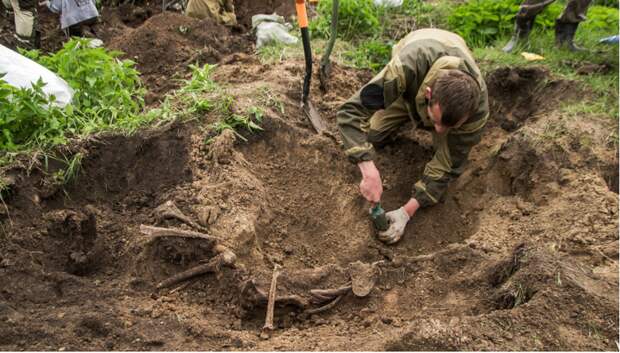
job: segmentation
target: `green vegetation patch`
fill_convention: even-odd
[[[65,143],[68,138],[81,136],[106,129],[133,130],[145,122],[141,114],[144,104],[143,99],[145,92],[132,61],[118,59],[119,52],[108,51],[103,48],[91,48],[87,39],[71,39],[59,52],[48,55],[42,55],[37,50],[23,53],[59,75],[74,89],[75,93],[72,103],[61,109],[53,105],[54,97],[47,98],[42,90],[44,83],[39,81],[30,88],[14,88],[0,78],[0,148],[5,152],[16,152],[39,148],[43,148]]]
[[[207,133],[206,144],[211,143],[214,138],[225,130],[231,129],[241,140],[247,140],[240,132],[244,131],[251,133],[262,130],[260,124],[263,118],[263,110],[259,107],[251,107],[241,113],[234,106],[235,98],[227,92],[225,88],[218,84],[212,77],[216,65],[205,64],[204,66],[189,65],[192,72],[190,79],[183,81],[182,87],[168,95],[160,107],[147,112],[148,120],[157,120],[161,121],[202,119],[208,112],[216,121],[206,126]]]

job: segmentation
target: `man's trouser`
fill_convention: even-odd
[[[10,0],[14,13],[16,32],[17,36],[23,41],[27,41],[34,45],[34,39],[36,32],[35,25],[36,27],[36,0]]]
[[[185,10],[186,15],[200,19],[208,17],[215,19],[220,23],[227,25],[234,25],[237,23],[234,11],[234,5],[232,0],[190,0],[187,5],[186,12]]]
[[[389,142],[388,138],[393,137],[400,127],[408,122],[413,122],[409,115],[407,107],[403,98],[400,97],[386,109],[375,112],[369,120],[369,121],[361,125],[362,130],[367,133],[367,141],[376,147],[380,147]]]
[[[568,0],[567,4],[563,12],[558,19],[558,22],[567,23],[577,23],[586,19],[586,12],[591,0]],[[535,17],[549,5],[556,0],[524,0],[517,14],[517,19],[531,19]]]

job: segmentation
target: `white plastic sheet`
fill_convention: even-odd
[[[63,107],[70,103],[73,97],[73,91],[67,83],[63,79],[44,67],[14,51],[0,44],[0,74],[6,74],[2,79],[14,87],[23,88],[29,88],[40,79],[47,84],[43,87],[43,91],[48,97],[53,95],[55,98],[55,106]]]
[[[402,6],[403,2],[403,0],[373,0],[374,5],[376,6],[380,6],[394,7],[398,7]]]
[[[267,44],[274,42],[281,42],[287,44],[297,44],[298,39],[290,34],[289,32],[292,28],[291,24],[285,23],[284,18],[275,14],[269,15],[260,14],[252,16],[252,26],[256,31],[256,35],[257,39],[256,43],[256,47],[259,48]]]

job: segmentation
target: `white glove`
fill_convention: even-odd
[[[398,208],[400,209],[385,213],[390,225],[389,228],[385,231],[378,233],[378,239],[388,244],[393,244],[399,241],[403,234],[410,217],[405,210],[404,207]]]

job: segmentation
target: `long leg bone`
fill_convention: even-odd
[[[171,286],[193,277],[207,273],[218,272],[222,266],[234,267],[234,264],[236,260],[236,255],[228,249],[220,245],[216,245],[214,249],[217,255],[211,259],[208,263],[199,265],[177,274],[159,283],[156,287],[159,289]]]
[[[262,330],[261,336],[267,335],[267,338],[273,329],[273,322],[275,302],[276,297],[277,283],[277,279],[280,273],[280,267],[277,263],[274,267],[270,288],[268,300],[267,311],[266,315],[265,324]]]
[[[157,227],[144,225],[140,225],[140,233],[151,236],[155,238],[161,237],[165,237],[169,236],[178,237],[196,238],[205,239],[211,241],[219,240],[219,238],[199,232],[183,230],[182,229],[170,228]]]

